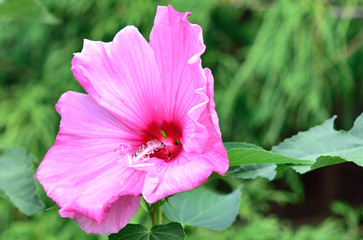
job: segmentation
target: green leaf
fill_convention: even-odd
[[[226,195],[220,195],[207,190],[205,189],[199,188],[194,190],[177,194],[169,198],[172,207],[167,203],[163,203],[163,212],[168,219],[178,222],[184,225],[202,227],[220,231],[225,229],[231,225],[235,220],[238,212],[240,201],[240,191],[238,189],[231,193]]]
[[[108,239],[111,240],[115,240],[128,239],[132,240],[135,239],[140,240],[149,239],[149,232],[143,225],[137,224],[129,224],[124,227],[124,228],[120,230],[120,232],[116,234],[112,234],[108,236]]]
[[[25,150],[21,148],[17,148],[13,147],[8,149],[0,148],[0,190],[6,197],[9,200],[22,212],[27,215],[33,214],[39,211],[43,208],[43,205],[39,198],[36,195],[36,188],[32,171],[31,160],[30,156],[26,154]]]
[[[55,24],[59,23],[59,19],[54,16],[37,0],[14,0],[10,1],[0,2],[0,18],[12,18],[32,20],[38,21],[50,24]]]
[[[301,132],[291,138],[287,139],[277,146],[272,148],[273,152],[285,155],[293,158],[309,160],[313,161],[309,165],[301,166],[295,166],[293,167],[297,172],[302,173],[321,167],[335,164],[347,161],[351,161],[362,167],[363,165],[363,113],[356,120],[353,127],[350,131],[337,131],[333,129],[335,117],[325,121],[322,125],[314,127],[305,132]]]
[[[228,171],[225,175],[229,177],[232,177],[246,179],[255,179],[255,178],[260,176],[261,177],[267,178],[268,180],[272,180],[275,178],[277,165],[275,164],[250,164],[246,165],[242,165],[234,166],[230,166],[229,170]],[[233,149],[249,149],[264,150],[260,147],[252,144],[241,142],[225,142],[224,145],[227,151],[227,152]],[[243,160],[243,158],[240,159]]]
[[[307,164],[312,163],[312,161],[301,159],[294,158],[276,153],[271,152],[263,149],[249,148],[233,148],[227,151],[230,166],[244,165],[259,164]]]
[[[262,149],[262,148],[253,144],[242,142],[226,142],[225,141],[224,146],[227,152],[228,151],[232,149],[239,148],[245,148],[250,149],[248,148],[255,149]]]
[[[109,235],[108,239],[111,240],[180,240],[184,239],[185,235],[182,226],[178,223],[173,222],[165,225],[156,225],[152,227],[150,231],[143,226],[139,224],[130,224],[126,225],[123,229],[121,229],[119,233]]]
[[[317,158],[315,163],[308,165],[298,165],[291,167],[297,172],[302,174],[307,172],[310,171],[323,167],[337,164],[347,162],[347,161],[339,157],[326,156],[322,156],[318,158]]]
[[[262,164],[258,165],[257,164],[253,165],[249,165],[231,166],[228,171],[225,175],[229,177],[232,177],[246,179],[254,179],[257,177],[263,177],[269,180],[273,180],[275,178],[277,165],[275,164]]]
[[[180,240],[184,239],[185,236],[183,228],[179,223],[173,222],[165,225],[156,225],[151,228],[150,239],[167,240]]]

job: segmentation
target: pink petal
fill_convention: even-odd
[[[126,156],[136,146],[140,146],[139,137],[136,133],[130,131],[108,112],[100,106],[88,95],[72,92],[66,92],[60,99],[56,107],[62,117],[59,131],[55,143],[48,152],[39,167],[36,176],[48,195],[60,206],[62,212],[78,213],[99,223],[105,219],[111,203],[115,202],[122,195],[140,195],[144,179],[144,173],[128,167]]]
[[[161,166],[154,172],[148,172],[145,179],[145,183],[143,191],[143,196],[146,201],[150,203],[154,203],[159,200],[179,192],[186,191],[195,188],[203,183],[208,178],[212,171],[211,166],[208,165],[208,161],[205,161],[199,158],[200,156],[196,154],[193,155],[184,153],[179,155],[178,157],[168,164]]]
[[[216,130],[220,137],[221,135],[221,133],[219,125],[219,119],[215,109],[215,103],[213,98],[214,96],[214,79],[210,69],[206,68],[205,67],[204,71],[207,78],[207,87],[206,85],[207,91],[207,95],[209,99],[209,108],[212,120],[213,123]]]
[[[112,203],[107,213],[107,216],[99,223],[85,216],[78,213],[68,212],[64,212],[60,209],[60,213],[62,217],[69,217],[75,220],[79,225],[81,229],[88,233],[92,233],[101,235],[105,235],[119,232],[120,229],[127,225],[127,224],[138,209],[140,204],[140,197],[136,196],[128,196],[121,196],[116,202]]]
[[[163,91],[165,102],[164,107],[164,120],[168,122],[177,122],[184,126],[184,138],[192,145],[198,144],[202,150],[208,136],[207,128],[195,122],[201,112],[206,106],[208,99],[205,92],[200,92],[200,89],[204,88],[206,83],[206,78],[202,69],[200,55],[204,52],[205,48],[202,35],[202,30],[199,25],[191,24],[186,20],[191,13],[179,13],[170,6],[168,7],[158,7],[154,22],[154,26],[150,36],[150,45],[154,51],[161,75],[164,91]],[[201,107],[200,111],[194,109]]]
[[[151,122],[156,110],[161,109],[161,105],[164,100],[160,98],[161,80],[153,51],[149,45],[136,28],[132,26],[128,26],[121,30],[114,38],[112,42],[107,43],[85,40],[83,48],[81,53],[76,53],[72,61],[72,70],[75,77],[91,97],[95,99],[99,104],[107,109],[126,125],[135,130],[139,131]]]

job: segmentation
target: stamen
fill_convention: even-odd
[[[153,165],[153,163],[145,163],[149,158],[150,160],[150,155],[161,150],[162,149],[166,147],[166,144],[160,141],[155,139],[155,140],[148,141],[147,143],[139,147],[132,155],[128,155],[129,161],[129,166],[133,167],[140,166],[146,166]]]

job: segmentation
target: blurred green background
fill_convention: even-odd
[[[84,38],[93,40],[110,41],[117,32],[127,25],[135,25],[147,39],[151,30],[157,5],[172,4],[176,10],[193,12],[189,20],[202,26],[207,49],[202,58],[204,67],[212,69],[215,79],[215,99],[224,140],[252,142],[268,149],[273,145],[299,131],[321,123],[334,114],[338,115],[337,128],[348,130],[352,125],[354,120],[363,110],[363,2],[356,0],[206,0],[190,1],[112,0],[105,1],[91,0],[7,0],[0,0],[0,144],[7,146],[17,145],[25,147],[35,158],[34,171],[49,147],[53,144],[59,126],[59,117],[53,107],[61,94],[69,90],[83,92],[70,70],[72,54],[81,50]],[[302,178],[289,171],[272,184],[262,178],[243,182],[242,199],[240,215],[235,224],[224,232],[218,233],[202,229],[186,228],[187,239],[362,239],[363,197],[358,186],[363,180],[361,170],[346,164],[342,167],[332,167],[328,170],[319,170]],[[75,222],[59,217],[56,207],[39,186],[39,193],[46,205],[45,210],[30,217],[25,216],[4,200],[0,198],[0,239],[8,240],[17,239],[108,239],[83,233]],[[342,192],[343,187],[357,185],[353,192]],[[229,185],[237,184],[231,181]]]

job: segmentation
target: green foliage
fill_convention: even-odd
[[[143,226],[138,224],[129,224],[120,231],[119,233],[110,235],[108,240],[181,240],[185,238],[183,227],[178,223],[173,222],[168,224],[162,225],[156,225],[152,227],[150,231]]]
[[[225,229],[231,225],[235,220],[237,215],[240,202],[240,190],[238,189],[231,193],[226,195],[219,195],[204,189],[199,188],[188,192],[179,193],[169,198],[170,206],[167,202],[163,204],[164,213],[168,219],[179,222],[184,225],[202,227],[220,231]]]
[[[54,24],[59,23],[59,20],[52,15],[38,0],[10,0],[3,2],[0,1],[0,18],[13,18],[26,19],[38,21],[50,24]]]
[[[322,167],[336,164],[351,161],[363,167],[363,114],[356,119],[356,120],[351,130],[346,132],[342,131],[337,131],[333,129],[334,117],[326,121],[321,125],[315,127],[305,132],[301,132],[295,136],[286,140],[277,146],[273,146],[272,151],[267,151],[249,144],[241,143],[225,143],[226,148],[231,167],[226,175],[228,176],[247,179],[255,178],[258,176],[264,177],[268,179],[272,179],[291,166],[296,172],[303,173]],[[274,164],[272,165],[263,165],[265,164]]]
[[[80,239],[95,240],[107,240],[107,237],[87,234],[81,230],[76,222],[65,219],[59,216],[58,210],[54,205],[45,211],[40,212],[34,215],[30,218],[26,217],[18,212],[11,209],[8,202],[0,200],[0,240],[42,240],[46,239],[51,240],[76,240]]]
[[[333,239],[338,240],[356,240],[361,239],[362,234],[360,230],[360,226],[363,215],[362,206],[356,209],[349,206],[349,204],[338,201],[334,202],[331,206],[331,210],[340,217],[332,217],[313,225],[307,223],[293,227],[287,219],[279,219],[274,215],[269,214],[270,208],[269,202],[274,202],[280,204],[296,204],[301,197],[296,192],[276,190],[267,179],[258,178],[253,181],[246,181],[242,190],[242,196],[239,217],[240,219],[231,227],[227,231],[217,232],[201,228],[185,228],[186,240],[195,240],[204,239],[217,240],[221,239],[230,240],[237,240],[241,239],[252,240],[263,240],[267,239],[272,240],[328,240]],[[296,174],[293,170],[288,172]]]
[[[234,226],[223,232],[216,232],[201,228],[186,228],[186,240],[206,239],[217,240],[221,239],[232,240],[246,239],[247,240],[263,240],[267,239],[276,240],[314,240],[345,239],[347,240],[360,239],[359,225],[360,221],[359,214],[362,214],[361,209],[353,209],[346,204],[339,202],[332,203],[332,209],[340,209],[335,213],[342,216],[348,220],[344,221],[338,218],[329,218],[317,225],[304,224],[298,227],[294,227],[286,220],[281,220],[272,215],[266,215],[269,211],[269,205],[267,201],[279,202],[279,204],[296,203],[296,197],[293,193],[273,189],[267,180],[259,178],[253,181],[246,182],[245,186],[242,190],[242,196],[240,216],[241,220],[237,222]],[[352,222],[349,227],[345,226],[348,222]],[[333,205],[339,205],[337,208]]]
[[[27,154],[25,150],[21,148],[13,148],[5,149],[0,147],[0,190],[3,194],[8,199],[21,211],[25,214],[31,215],[39,211],[44,207],[42,203],[35,193],[36,189],[33,176],[32,171],[31,157]]]
[[[187,240],[197,240],[201,239],[216,240],[222,239],[227,240],[267,240],[330,240],[356,240],[360,239],[358,235],[353,235],[345,232],[343,226],[339,220],[327,219],[316,227],[309,225],[305,225],[300,227],[295,231],[291,229],[291,227],[284,225],[284,223],[273,217],[262,217],[244,225],[239,228],[232,229],[225,233],[214,232],[203,229],[195,229],[189,236],[187,233]]]
[[[268,214],[270,210],[270,202],[274,202],[280,205],[293,204],[297,204],[302,197],[294,188],[294,191],[288,190],[280,190],[274,189],[272,184],[267,180],[262,178],[258,178],[252,181],[244,181],[244,186],[242,189],[242,195],[240,208],[239,215],[242,219],[248,222],[256,220]]]
[[[337,201],[336,201],[331,204],[330,208],[332,212],[341,217],[343,217],[347,230],[347,232],[351,238],[354,238],[354,236],[358,236],[363,234],[360,234],[361,228],[361,223],[363,219],[363,206],[356,208],[351,207],[347,202]]]
[[[313,128],[305,132],[301,132],[295,136],[286,140],[277,146],[273,147],[271,151],[295,158],[310,160],[314,160],[311,164],[303,166],[295,166],[292,168],[300,173],[304,173],[317,168],[347,161],[351,161],[362,167],[363,165],[363,113],[356,120],[351,130],[346,132],[342,131],[335,131],[333,128],[335,117],[332,118],[326,121],[321,125]]]
[[[28,147],[36,155],[44,154],[44,149],[50,147],[54,139],[57,127],[54,123],[59,120],[54,109],[54,106],[46,104],[46,99],[50,98],[51,91],[40,85],[29,87],[29,89],[22,87],[16,87],[16,95],[0,101],[0,115],[7,117],[0,118],[0,124],[3,128],[3,132],[0,136],[0,140],[8,145],[14,145],[21,144]]]

